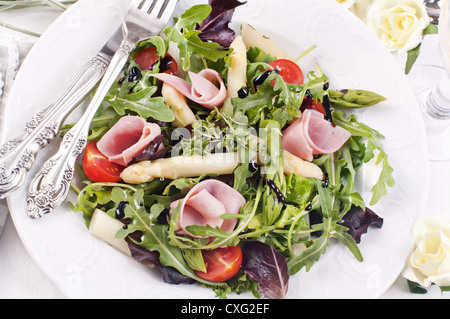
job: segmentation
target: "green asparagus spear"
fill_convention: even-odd
[[[329,94],[331,105],[336,108],[363,108],[373,106],[386,100],[386,98],[371,91],[350,89],[348,90],[339,90],[341,91],[333,90],[329,90]]]

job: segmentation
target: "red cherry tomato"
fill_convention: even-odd
[[[269,65],[278,70],[281,76],[286,83],[293,84],[304,85],[304,76],[302,71],[298,65],[294,62],[290,60],[286,59],[279,59],[269,63]]]
[[[98,150],[97,145],[97,141],[91,141],[87,146],[83,157],[82,164],[83,170],[88,179],[95,183],[100,182],[119,182],[122,180],[120,176],[125,167],[111,162]]]
[[[239,245],[237,245],[234,247],[230,246],[217,248],[212,250],[202,250],[202,255],[205,262],[207,271],[205,272],[195,271],[198,276],[206,280],[214,282],[222,282],[230,279],[236,275],[239,270],[242,263],[242,251]]]
[[[139,66],[141,70],[148,70],[156,63],[161,59],[157,54],[157,47],[150,47],[140,51],[134,58],[135,61]],[[166,73],[176,75],[178,75],[178,65],[176,61],[167,53],[161,61],[160,69],[161,73]]]

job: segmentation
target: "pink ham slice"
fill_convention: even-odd
[[[191,84],[176,76],[163,73],[152,75],[161,81],[165,82],[174,88],[189,99],[211,110],[212,110],[216,107],[220,108],[227,97],[227,90],[223,80],[217,71],[210,69],[206,69],[197,74],[188,71],[192,84]],[[220,88],[216,87],[215,82]]]
[[[161,128],[156,124],[149,123],[139,116],[125,116],[120,119],[101,139],[97,144],[99,151],[104,155],[112,162],[121,165],[126,166],[150,144],[155,138],[161,134]]]
[[[211,179],[202,182],[193,187],[183,200],[176,201],[171,204],[171,215],[181,202],[181,209],[178,224],[179,228],[176,232],[181,235],[188,235],[192,237],[197,237],[185,230],[189,226],[194,225],[218,227],[225,232],[232,232],[237,223],[237,219],[221,219],[222,214],[239,214],[240,210],[246,202],[243,196],[238,192],[226,184],[217,180]]]
[[[313,161],[313,155],[334,153],[342,147],[351,136],[348,131],[327,121],[321,113],[314,110],[307,109],[303,112],[302,116],[291,124],[288,128],[283,131],[282,142],[283,149],[304,160],[309,161]]]

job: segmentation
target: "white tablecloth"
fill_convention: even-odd
[[[67,298],[58,289],[43,273],[36,265],[24,247],[17,233],[10,217],[8,215],[3,233],[0,239],[0,298],[7,299],[11,298],[38,299]],[[434,215],[450,209],[450,161],[445,162],[431,162],[431,182],[428,201],[428,207],[429,213]],[[31,17],[28,12],[10,12],[0,14],[0,21],[22,26],[39,33],[43,32],[59,14],[53,10],[42,9],[33,11]],[[450,299],[450,292],[442,294],[438,287],[432,287],[426,295],[416,295],[410,293],[405,279],[401,276],[381,298],[400,299],[429,299],[433,298]],[[436,63],[440,58],[437,47],[437,41],[435,36],[430,36],[423,44],[421,55],[417,64]],[[400,63],[404,63],[404,57],[397,57]],[[6,32],[1,28],[0,32]]]

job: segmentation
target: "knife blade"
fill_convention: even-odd
[[[21,135],[7,142],[0,147],[0,199],[4,199],[12,192],[18,189],[23,183],[28,172],[32,169],[39,151],[46,147],[58,134],[62,124],[69,114],[86,98],[96,85],[102,78],[113,56],[120,46],[123,38],[122,27],[119,27],[108,41],[104,45],[98,54],[85,65],[62,95],[51,105],[42,111],[36,114],[25,126]]]

